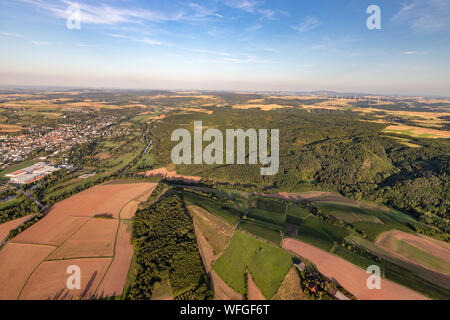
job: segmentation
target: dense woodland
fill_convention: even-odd
[[[429,139],[407,138],[421,148],[412,148],[400,143],[394,136],[381,132],[385,125],[360,121],[356,113],[342,111],[285,109],[274,111],[220,109],[211,115],[197,113],[193,114],[174,115],[158,122],[152,132],[152,139],[158,152],[155,156],[156,166],[162,166],[171,163],[170,156],[171,149],[177,143],[170,141],[171,132],[181,126],[193,132],[193,121],[203,120],[203,127],[223,129],[230,128],[280,129],[280,170],[276,176],[260,176],[259,165],[178,165],[177,170],[184,174],[201,175],[204,179],[214,183],[218,181],[252,191],[263,190],[268,192],[277,191],[298,192],[312,190],[337,191],[350,198],[372,200],[406,212],[425,224],[416,229],[420,232],[438,236],[443,232],[449,233],[447,210],[449,206],[450,184],[450,141],[446,139]]]
[[[206,274],[204,270],[197,246],[192,219],[186,210],[181,194],[177,192],[166,196],[151,207],[137,212],[134,220],[132,237],[135,244],[136,266],[136,276],[128,294],[128,299],[151,299],[153,288],[158,287],[162,281],[169,280],[171,295],[175,298],[180,295],[188,299],[202,300],[212,297],[212,292],[208,289]]]

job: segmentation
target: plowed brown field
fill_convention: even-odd
[[[364,270],[339,257],[333,255],[327,252],[300,241],[292,239],[285,239],[283,243],[284,248],[300,256],[305,258],[314,263],[322,274],[330,279],[336,280],[337,282],[360,300],[427,300],[426,297],[414,291],[394,283],[386,279],[382,279],[381,284],[381,289],[377,289],[371,290],[367,288],[367,281],[369,274]]]

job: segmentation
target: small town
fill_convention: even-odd
[[[56,155],[64,152],[68,150],[73,146],[79,145],[93,140],[101,136],[107,136],[112,134],[110,128],[115,122],[115,117],[100,115],[94,119],[85,122],[79,121],[75,121],[71,124],[62,124],[57,128],[29,126],[23,130],[24,134],[18,135],[0,135],[0,171],[14,163],[23,161],[27,159],[37,151],[41,151],[43,155]]]

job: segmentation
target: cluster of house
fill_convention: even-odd
[[[21,135],[8,135],[0,136],[0,170],[15,162],[19,162],[25,160],[34,150],[44,150],[48,152],[55,151],[63,152],[75,145],[87,142],[97,137],[107,135],[111,135],[111,131],[108,127],[114,123],[114,118],[107,116],[100,116],[95,119],[86,121],[76,121],[72,124],[63,124],[56,128],[48,128],[31,126],[24,129],[26,133]]]
[[[335,299],[340,300],[351,300],[341,292],[334,288],[333,288],[330,293]],[[300,272],[307,269],[307,267],[303,261],[298,260],[294,262],[296,267]],[[317,293],[319,290],[319,288],[315,282],[311,282],[308,287],[309,290],[313,293]],[[315,271],[314,273],[313,271],[313,275],[316,275]]]
[[[56,167],[52,165],[45,162],[39,162],[30,166],[16,171],[5,175],[7,177],[9,177],[11,183],[20,184],[29,184],[33,182],[37,181],[41,179],[45,176],[53,172],[57,171],[61,169],[60,167]]]

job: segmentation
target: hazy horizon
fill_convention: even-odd
[[[17,0],[0,3],[0,39],[4,45],[0,55],[0,84],[15,86],[61,86],[68,87],[171,90],[280,91],[320,91],[357,92],[382,95],[435,96],[448,97],[450,90],[450,2],[441,0],[371,1],[346,0],[338,3],[323,0],[315,2],[246,0],[174,1],[120,1]],[[368,5],[377,4],[381,10],[381,30],[369,30],[366,25]],[[77,4],[81,11],[80,29],[67,28],[68,8]]]

